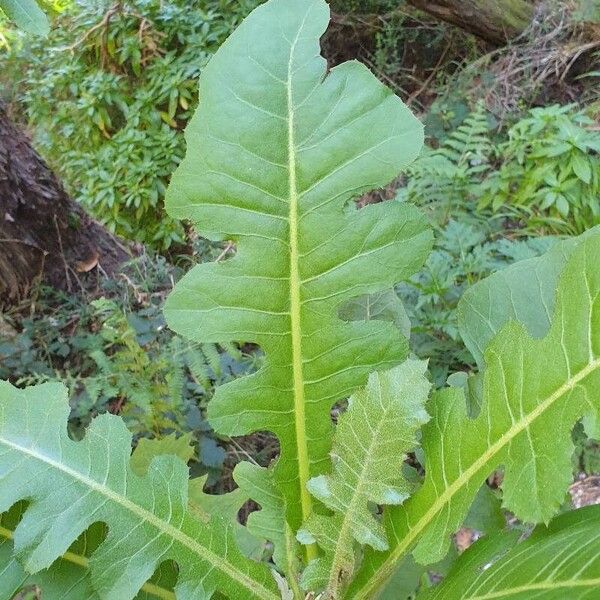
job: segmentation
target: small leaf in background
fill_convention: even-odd
[[[572,158],[572,162],[573,170],[579,179],[588,185],[590,183],[592,175],[592,171],[589,160],[586,156],[579,152],[575,152]]]
[[[411,323],[401,300],[393,289],[377,293],[359,296],[352,299],[340,308],[339,313],[340,318],[348,321],[373,320],[391,321],[406,338],[410,338]]]
[[[141,476],[145,475],[151,462],[156,456],[167,455],[172,455],[176,456],[186,463],[190,461],[194,455],[194,449],[192,445],[192,433],[187,433],[179,437],[174,433],[159,439],[141,438],[138,443],[132,455],[130,463],[132,470],[137,474]]]
[[[47,36],[50,30],[50,24],[47,16],[35,0],[0,0],[0,7],[13,22],[20,28],[30,33],[43,36]]]

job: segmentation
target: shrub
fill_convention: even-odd
[[[188,1],[135,0],[125,3],[110,3],[85,0],[77,3],[59,17],[48,39],[33,41],[5,60],[9,69],[27,69],[18,96],[25,106],[31,123],[35,129],[37,146],[61,176],[70,192],[114,232],[162,250],[185,240],[181,224],[164,216],[163,201],[168,178],[184,154],[183,128],[195,108],[197,79],[208,59],[240,20],[259,0],[212,0],[192,10]]]
[[[493,215],[511,219],[529,231],[560,234],[577,234],[600,223],[600,134],[592,127],[593,121],[574,105],[534,108],[499,136],[493,132],[491,117],[481,102],[471,114],[434,149],[428,148],[410,168],[407,185],[399,190],[398,197],[445,211],[438,219],[445,223],[452,211],[463,210],[484,213],[491,209]]]

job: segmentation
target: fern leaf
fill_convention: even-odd
[[[310,563],[302,577],[306,589],[317,590],[326,587],[326,598],[337,598],[341,587],[354,570],[354,541],[383,551],[388,548],[387,538],[382,525],[372,514],[369,504],[400,504],[409,496],[410,487],[401,474],[401,466],[407,452],[416,446],[415,432],[429,419],[424,407],[431,385],[424,376],[427,365],[425,361],[409,360],[388,372],[371,374],[365,389],[355,393],[350,399],[347,412],[342,415],[337,426],[332,453],[333,473],[311,479],[308,484],[310,492],[334,513],[331,517],[313,514],[305,526],[309,535],[315,538],[324,551],[324,556]]]
[[[5,381],[0,384],[0,511],[5,511],[20,499],[28,499],[30,503],[14,533],[16,555],[30,573],[47,568],[68,549],[71,543],[94,522],[105,522],[109,531],[107,538],[93,553],[90,560],[92,584],[101,598],[132,599],[162,561],[173,560],[178,564],[179,576],[176,592],[178,598],[209,598],[215,588],[233,598],[277,600],[278,596],[274,579],[266,568],[242,558],[231,538],[231,526],[223,522],[201,522],[187,511],[187,468],[182,461],[172,456],[159,456],[152,461],[145,476],[140,478],[132,471],[130,463],[131,436],[120,418],[105,414],[94,420],[80,443],[69,439],[65,428],[69,409],[66,390],[61,384],[45,384],[20,391]]]
[[[229,260],[195,266],[178,284],[167,301],[165,313],[169,326],[185,337],[202,343],[251,342],[260,345],[267,358],[258,372],[219,387],[207,410],[209,419],[217,433],[232,436],[270,429],[278,436],[282,449],[274,474],[283,490],[290,526],[296,530],[312,511],[312,500],[305,486],[309,478],[328,469],[332,429],[329,417],[330,406],[365,383],[370,371],[392,367],[407,358],[407,343],[391,323],[380,321],[344,323],[337,315],[338,307],[352,297],[388,289],[420,267],[432,243],[425,220],[414,207],[396,201],[372,205],[359,210],[344,210],[348,202],[367,191],[386,184],[417,155],[422,144],[422,126],[396,96],[359,63],[349,62],[327,72],[326,62],[320,55],[319,39],[328,24],[329,13],[325,0],[273,0],[256,8],[212,58],[200,77],[200,105],[186,131],[187,155],[173,176],[166,202],[170,215],[196,223],[204,235],[234,240],[238,252]]]
[[[234,360],[239,361],[242,359],[243,355],[240,349],[236,343],[232,342],[223,342],[221,345],[224,351],[228,353]]]
[[[468,417],[463,393],[457,389],[448,389],[436,395],[430,406],[432,420],[424,429],[422,443],[426,457],[426,478],[422,488],[402,506],[387,511],[386,522],[392,550],[378,555],[369,554],[351,592],[353,598],[372,598],[374,592],[391,573],[398,560],[412,549],[417,561],[430,563],[444,556],[449,544],[449,535],[460,526],[481,483],[497,467],[504,464],[503,505],[524,522],[547,522],[558,510],[571,479],[572,427],[590,409],[597,415],[600,407],[597,391],[600,386],[600,268],[597,258],[600,254],[600,235],[589,235],[573,252],[561,276],[551,326],[544,339],[531,338],[523,325],[510,321],[486,348],[482,404],[479,415],[473,419]]]
[[[211,384],[209,367],[206,362],[204,354],[201,351],[191,348],[186,353],[186,362],[192,376],[196,381],[200,385],[206,389],[210,388]]]
[[[204,344],[201,346],[201,350],[205,357],[208,364],[217,378],[221,375],[221,356],[217,347],[215,344]]]

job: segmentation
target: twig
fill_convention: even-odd
[[[228,242],[226,246],[219,256],[216,258],[215,262],[219,262],[226,256],[228,252],[234,248],[234,243],[232,242]]]
[[[111,6],[107,11],[100,22],[93,26],[88,30],[77,40],[71,45],[64,48],[67,50],[74,51],[75,48],[80,45],[84,42],[96,31],[102,28],[108,28],[109,22],[112,17],[120,8],[120,1]]]
[[[424,82],[419,89],[412,93],[406,100],[406,104],[410,106],[427,88],[438,71],[452,44],[450,41],[446,46],[439,58],[436,64],[432,70],[430,74]]]

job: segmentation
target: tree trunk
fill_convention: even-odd
[[[81,206],[71,200],[55,175],[32,147],[26,135],[11,122],[4,108],[0,104],[0,305],[18,300],[39,281],[68,291],[82,286],[88,272],[100,268],[109,275],[129,257],[125,247],[109,232],[85,213]]]
[[[527,0],[408,0],[413,6],[438,18],[453,24],[495,45],[504,45],[507,41],[520,35],[532,21],[534,14],[533,4]]]

